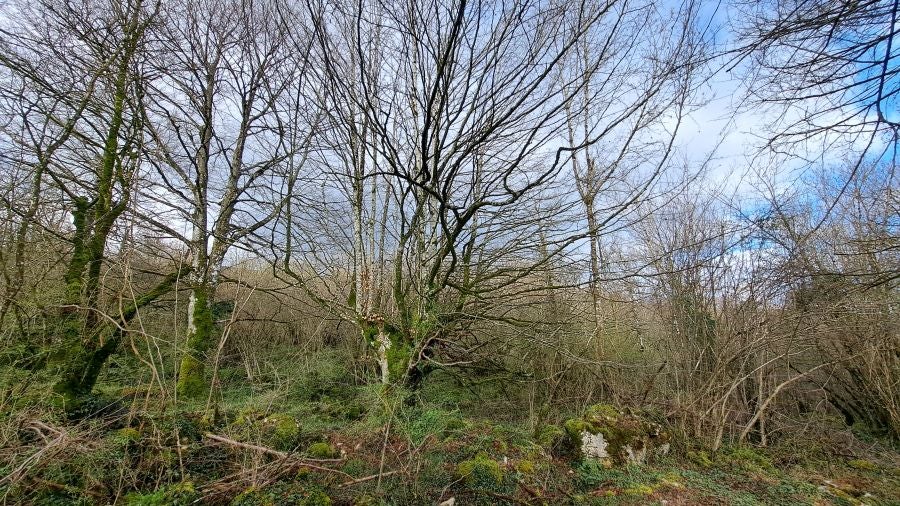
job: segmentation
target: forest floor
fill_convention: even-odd
[[[534,431],[522,419],[522,399],[514,392],[504,391],[502,383],[486,383],[473,391],[439,379],[431,380],[410,406],[408,395],[389,395],[377,386],[355,386],[339,357],[322,356],[303,365],[303,375],[291,375],[277,367],[251,371],[239,366],[223,366],[218,375],[222,393],[218,403],[177,401],[159,395],[159,387],[135,386],[128,359],[118,359],[105,376],[94,403],[85,406],[80,420],[46,407],[46,386],[22,373],[4,369],[0,440],[0,495],[7,504],[163,504],[306,505],[449,504],[655,504],[680,505],[900,504],[900,457],[894,442],[818,420],[813,428],[775,435],[768,447],[726,446],[714,452],[674,438],[672,452],[646,464],[608,468],[593,460],[581,461],[559,451],[561,428],[549,423]]]

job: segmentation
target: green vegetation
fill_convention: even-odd
[[[215,503],[240,505],[421,504],[454,497],[461,504],[658,504],[662,501],[692,504],[889,504],[900,500],[900,467],[887,439],[853,443],[852,433],[833,424],[834,441],[807,436],[802,460],[795,450],[796,440],[775,441],[770,447],[731,445],[713,451],[672,435],[673,450],[642,465],[612,464],[571,454],[573,429],[601,429],[612,440],[628,431],[610,430],[610,423],[628,421],[644,435],[651,423],[637,414],[610,404],[593,405],[563,423],[567,430],[551,424],[532,429],[525,418],[515,421],[515,411],[485,418],[479,406],[493,395],[493,386],[444,386],[419,393],[411,406],[406,391],[337,381],[347,376],[350,362],[324,351],[302,369],[278,347],[267,358],[279,378],[292,378],[287,384],[261,381],[249,390],[237,364],[222,368],[222,402],[208,413],[203,405],[184,404],[178,409],[164,403],[148,410],[128,399],[142,399],[146,391],[119,384],[116,380],[140,365],[135,359],[123,360],[98,383],[106,396],[90,405],[96,410],[72,421],[51,405],[44,405],[42,414],[5,411],[1,419],[4,449],[17,455],[3,468],[6,476],[33,454],[37,460],[24,475],[16,475],[5,488],[9,501],[24,504],[106,504],[118,497],[123,504],[136,505]],[[66,431],[52,458],[42,457],[57,431]],[[834,459],[850,441],[857,459]],[[346,406],[359,406],[360,410],[349,414]]]
[[[586,1],[0,0],[0,500],[17,505],[465,506],[474,505],[900,505],[900,171],[900,1]]]

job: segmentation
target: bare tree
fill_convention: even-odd
[[[761,2],[738,1],[734,2],[733,29],[737,38],[725,68],[743,78],[746,91],[746,106],[754,109],[768,124],[765,132],[759,132],[770,152],[783,158],[779,165],[817,167],[845,157],[853,160],[841,190],[826,205],[825,217],[834,210],[861,166],[873,160],[891,158],[896,164],[899,120],[897,99],[900,83],[897,66],[893,63],[898,57],[897,30],[898,2],[894,0],[838,1],[814,0],[769,0]]]
[[[868,163],[856,168],[855,161],[848,161],[843,170],[827,171],[808,179],[802,187],[770,195],[765,213],[758,219],[761,238],[769,248],[778,253],[772,281],[784,291],[786,320],[795,322],[793,332],[812,344],[813,350],[791,363],[792,373],[803,376],[802,384],[809,384],[825,392],[828,403],[850,424],[861,422],[874,429],[897,434],[900,420],[900,395],[894,386],[897,381],[897,360],[900,343],[897,339],[897,290],[900,268],[896,220],[897,202],[894,166],[889,163]],[[822,206],[836,201],[834,212],[824,218],[820,215]]]
[[[143,193],[148,204],[143,214],[150,223],[188,246],[193,270],[190,280],[187,347],[179,370],[179,393],[193,397],[205,390],[204,369],[205,354],[216,341],[213,314],[216,290],[229,250],[269,224],[279,214],[287,198],[288,183],[295,178],[309,137],[297,131],[306,127],[298,113],[304,106],[295,95],[306,86],[307,60],[302,46],[292,45],[291,31],[302,26],[287,4],[278,1],[253,3],[209,1],[189,1],[170,4],[165,14],[167,20],[158,49],[160,58],[148,97],[146,123],[151,136],[150,161],[156,168],[159,184]],[[183,233],[180,224],[186,224],[191,232]]]
[[[470,364],[472,346],[464,344],[472,322],[498,306],[485,301],[534,273],[536,267],[573,247],[585,234],[566,231],[562,212],[572,206],[552,190],[562,183],[561,170],[580,150],[605,140],[621,149],[620,128],[645,113],[660,118],[673,96],[680,106],[689,95],[699,49],[692,22],[697,12],[688,4],[665,22],[675,35],[671,44],[653,45],[649,35],[663,23],[662,13],[649,4],[637,6],[619,2],[567,4],[553,2],[490,5],[461,1],[446,5],[440,2],[384,4],[331,3],[310,5],[320,47],[328,107],[352,148],[341,157],[326,154],[324,160],[343,160],[354,233],[349,240],[354,261],[353,304],[345,305],[336,297],[324,297],[356,323],[379,357],[383,381],[417,384],[428,371],[453,363]],[[363,187],[382,188],[373,201],[384,211],[391,204],[391,228],[385,232],[375,232],[370,243],[389,239],[392,246],[390,296],[378,310],[360,302],[372,298],[358,290],[373,289],[363,261],[363,214],[373,223],[377,208],[361,214]],[[578,115],[615,86],[627,86],[642,78],[642,84],[592,112],[589,126],[572,142],[564,135],[568,117]],[[623,74],[613,47],[652,52],[639,68],[637,52]],[[542,229],[547,254],[537,256]],[[572,59],[581,61],[579,66],[565,66]],[[680,117],[677,105],[670,119]]]
[[[676,144],[683,118],[697,106],[693,90],[704,81],[698,71],[670,72],[647,65],[642,52],[646,41],[641,38],[643,33],[663,29],[668,30],[669,38],[678,42],[660,49],[662,61],[681,61],[686,65],[699,65],[703,56],[703,42],[696,33],[691,32],[692,4],[681,5],[684,11],[673,14],[674,22],[664,28],[653,24],[651,16],[614,25],[604,38],[593,42],[585,41],[576,47],[567,64],[576,75],[588,70],[599,52],[601,65],[590,74],[566,108],[568,141],[570,145],[589,144],[571,157],[572,177],[583,208],[589,258],[588,281],[593,307],[594,330],[590,340],[597,339],[602,353],[602,344],[599,339],[603,325],[602,303],[603,253],[603,236],[613,240],[619,231],[629,228],[647,217],[655,208],[642,205],[667,192],[672,197],[693,180],[693,176],[674,184],[660,185],[662,175],[673,168],[672,159],[677,152]],[[649,12],[652,6],[629,6]],[[597,132],[602,132],[596,143],[590,142]],[[633,33],[638,36],[621,37],[621,32]]]
[[[55,389],[70,407],[91,390],[107,357],[117,348],[121,332],[102,318],[102,269],[111,236],[133,193],[143,139],[141,113],[144,79],[142,66],[145,36],[155,17],[158,6],[139,0],[132,2],[22,2],[4,31],[5,39],[1,60],[10,77],[5,92],[18,114],[16,140],[29,150],[17,161],[33,168],[32,194],[17,232],[19,245],[33,223],[47,181],[65,198],[75,228],[68,237],[73,250],[64,273],[65,288],[60,329],[66,350],[60,380]],[[124,323],[134,316],[138,306],[154,299],[170,285],[168,277],[159,287],[119,313],[117,319]]]

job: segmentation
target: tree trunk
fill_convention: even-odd
[[[133,19],[126,29],[131,31],[124,54],[119,62],[115,78],[112,110],[97,177],[96,193],[93,198],[77,197],[74,202],[73,219],[75,230],[73,239],[74,251],[64,276],[65,288],[62,328],[66,351],[65,361],[60,378],[53,390],[62,395],[67,408],[76,406],[83,397],[89,394],[105,361],[116,348],[118,340],[111,338],[104,339],[105,330],[98,320],[101,269],[103,264],[108,236],[118,218],[124,211],[128,196],[128,187],[121,188],[120,202],[114,202],[116,181],[126,181],[126,176],[121,173],[124,163],[119,152],[126,97],[128,93],[130,64],[143,28],[138,29]],[[83,305],[87,311],[83,314],[71,306]]]
[[[206,354],[212,346],[215,340],[215,325],[213,320],[212,305],[215,297],[216,283],[212,280],[207,279],[195,284],[191,290],[188,306],[188,324],[186,348],[180,364],[177,385],[177,392],[180,397],[195,399],[201,397],[206,391],[205,368]]]
[[[60,379],[54,386],[54,392],[61,395],[64,407],[68,410],[76,409],[91,392],[107,360],[116,350],[125,332],[125,327],[138,313],[139,309],[154,301],[171,290],[173,286],[189,269],[183,269],[165,277],[159,284],[136,299],[122,310],[116,323],[104,325],[93,329],[89,337],[77,343],[68,350]]]

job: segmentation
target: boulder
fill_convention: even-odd
[[[599,460],[606,466],[645,463],[651,455],[666,454],[669,449],[669,438],[659,425],[631,412],[624,412],[606,404],[598,404],[590,407],[581,417],[571,419],[565,422],[565,430],[570,442],[570,447],[577,458]]]

